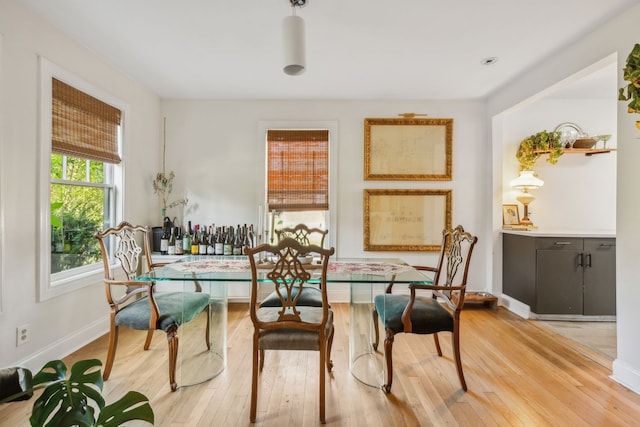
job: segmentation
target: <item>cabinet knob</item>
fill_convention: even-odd
[[[565,246],[573,244],[569,241],[556,241],[555,243],[554,241],[554,245],[561,246]]]

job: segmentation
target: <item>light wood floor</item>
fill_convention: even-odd
[[[502,309],[498,311],[482,308],[464,309],[461,335],[463,364],[469,391],[465,393],[461,389],[452,360],[449,334],[441,334],[444,357],[436,357],[432,336],[396,336],[394,348],[395,376],[391,395],[361,384],[349,374],[349,305],[335,304],[337,328],[332,355],[335,370],[327,379],[327,424],[340,426],[637,426],[640,419],[640,397],[609,378],[610,369],[586,356],[588,352],[578,351],[573,343],[534,322],[521,319]],[[175,393],[170,392],[167,377],[167,350],[164,334],[158,332],[149,351],[142,351],[144,333],[123,329],[111,378],[105,383],[105,397],[109,404],[129,390],[138,390],[149,397],[159,426],[249,426],[251,324],[245,304],[230,304],[228,327],[228,366],[218,377],[199,385],[179,388]],[[318,355],[313,352],[268,352],[264,370],[259,381],[258,426],[305,426],[318,424],[317,391]],[[0,406],[0,426],[26,426],[33,400]],[[97,358],[104,360],[107,345],[105,336],[64,359],[68,366],[78,359]]]

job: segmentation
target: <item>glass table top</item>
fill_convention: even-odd
[[[189,280],[235,282],[251,282],[251,273],[249,261],[246,256],[185,256],[177,262],[154,268],[152,272],[140,275],[135,279],[146,281],[182,281]],[[327,283],[387,283],[391,281],[398,283],[413,283],[428,284],[432,283],[432,278],[413,268],[400,259],[388,258],[331,258],[329,263],[327,274]],[[313,261],[303,267],[312,274],[311,282],[318,281],[320,277],[320,265]],[[267,281],[266,274],[272,264],[266,263],[258,265],[258,281]]]

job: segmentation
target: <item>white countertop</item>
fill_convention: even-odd
[[[501,232],[505,234],[512,234],[536,237],[566,237],[589,238],[615,238],[616,234],[615,230],[559,230],[538,228],[540,229],[525,230],[519,229],[502,229]]]

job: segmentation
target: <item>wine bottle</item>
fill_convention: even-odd
[[[169,232],[167,227],[163,228],[163,233],[161,237],[160,251],[162,255],[167,255],[168,251],[169,237]]]
[[[215,236],[214,232],[215,226],[209,226],[209,231],[207,243],[207,255],[214,255],[215,253]]]
[[[184,237],[182,231],[182,227],[177,227],[176,235],[175,248],[175,254],[177,255],[181,255],[184,253],[183,250],[183,243]]]
[[[223,251],[224,255],[232,255],[233,253],[233,227],[229,226],[226,233],[223,247]]]
[[[190,221],[189,222],[189,226],[185,231],[185,235],[184,233],[182,245],[184,254],[189,254],[191,250],[191,238],[192,238],[191,234],[191,230]]]
[[[206,228],[207,227],[204,226],[200,227],[199,245],[198,254],[201,255],[206,255],[207,253],[207,235]]]
[[[233,255],[242,255],[242,252],[243,238],[241,230],[240,225],[238,225],[234,238],[233,249],[232,247]]]
[[[214,251],[215,255],[224,255],[224,239],[223,235],[224,231],[224,227],[222,227],[222,231],[219,226],[216,232],[214,246]]]
[[[243,246],[246,246],[251,248],[254,247],[254,240],[255,238],[253,230],[253,224],[251,224],[244,237],[244,241]]]
[[[167,253],[169,255],[175,255],[176,253],[176,244],[175,227],[171,227],[170,230],[170,234],[168,242]]]
[[[195,225],[192,237],[191,250],[191,254],[194,255],[198,255],[199,251],[199,244],[198,237],[199,239],[198,227],[199,226]]]

